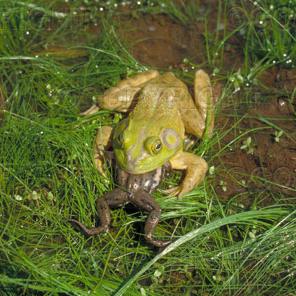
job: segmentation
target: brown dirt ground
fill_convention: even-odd
[[[119,21],[124,25],[120,25],[118,30],[119,36],[131,47],[131,53],[142,63],[154,67],[161,68],[176,67],[183,63],[183,58],[188,58],[196,63],[202,63],[205,52],[205,48],[202,35],[203,30],[198,28],[198,24],[195,26],[185,27],[175,22],[165,15],[144,15],[143,17],[135,18],[128,16],[121,17]]]
[[[240,139],[218,158],[214,162],[217,166],[216,190],[220,198],[225,201],[239,193],[241,195],[237,200],[246,206],[250,206],[258,195],[257,192],[261,196],[258,202],[266,205],[272,203],[275,194],[282,193],[281,197],[283,201],[291,202],[296,193],[296,135],[295,130],[296,122],[292,107],[288,102],[281,98],[270,99],[267,103],[259,103],[239,116],[244,118],[235,130],[233,130],[221,141],[220,146],[224,147],[226,145],[245,131],[252,130],[249,134]],[[217,126],[223,126],[224,129],[231,129],[237,120],[232,118],[222,116],[218,118]],[[252,144],[254,148],[254,152],[248,154],[246,150],[241,149],[243,142],[249,135],[252,140]],[[285,131],[278,142],[275,141],[275,133],[276,129],[262,121],[261,117]]]
[[[119,24],[117,32],[121,39],[126,43],[134,57],[142,63],[152,67],[164,69],[173,68],[184,68],[183,61],[185,57],[194,63],[203,65],[207,59],[205,40],[204,34],[206,27],[204,21],[192,23],[185,26],[165,15],[142,15],[136,18],[127,13],[115,20],[119,22]],[[243,56],[242,52],[236,50],[241,41],[234,37],[228,40],[228,46],[225,47],[224,54],[224,65],[229,69],[236,69],[243,63]],[[218,31],[218,35],[223,33],[223,28],[227,25],[222,22],[217,25],[217,9],[213,9],[214,5],[210,3],[216,1],[203,1],[203,11],[210,11],[213,17],[209,17],[209,20],[207,24],[207,30],[211,32],[216,32],[218,27],[222,28]],[[235,23],[233,17],[228,24],[230,30],[233,30]]]

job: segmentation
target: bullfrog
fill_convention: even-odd
[[[119,82],[116,86],[109,89],[102,95],[97,98],[98,103],[86,111],[84,115],[93,114],[101,108],[129,114],[113,128],[109,126],[104,126],[98,129],[94,145],[94,163],[97,169],[101,174],[105,174],[104,166],[106,151],[111,159],[115,159],[117,186],[114,190],[97,199],[96,205],[100,223],[98,227],[88,228],[77,220],[71,220],[72,224],[88,236],[96,235],[108,231],[111,222],[110,209],[121,207],[130,202],[140,209],[149,213],[145,225],[145,238],[147,242],[157,247],[163,247],[171,242],[154,239],[153,232],[160,219],[161,209],[151,195],[165,175],[168,170],[180,170],[185,172],[183,180],[179,186],[165,190],[167,194],[180,197],[186,194],[203,181],[208,168],[207,162],[200,156],[187,152],[184,148],[188,136],[193,136],[199,138],[210,137],[214,126],[214,101],[209,77],[203,70],[199,70],[195,73],[194,84],[194,101],[184,82],[180,80],[171,72],[161,74],[156,70],[143,72]]]

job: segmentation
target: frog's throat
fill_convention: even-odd
[[[142,174],[150,172],[160,167],[166,163],[168,159],[151,159],[151,161],[147,162],[142,162],[140,161],[144,159],[142,154],[140,158],[132,159],[125,155],[123,151],[117,150],[119,151],[115,151],[115,155],[116,161],[119,167],[123,170],[131,174]]]
[[[157,169],[163,165],[167,162],[167,160],[150,166],[144,165],[146,166],[140,166],[132,164],[134,163],[129,163],[123,164],[119,162],[118,163],[119,167],[123,170],[130,174],[144,174],[153,171]]]

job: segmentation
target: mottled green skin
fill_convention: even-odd
[[[164,164],[179,151],[183,149],[183,143],[185,135],[184,108],[189,117],[188,111],[193,110],[196,112],[196,108],[185,84],[179,80],[171,73],[167,73],[158,78],[153,79],[143,87],[138,97],[138,101],[135,107],[128,117],[118,124],[114,131],[112,143],[118,165],[124,170],[132,174],[140,174],[148,172],[160,167]],[[162,143],[162,147],[158,154],[151,154],[145,147],[145,141],[150,137],[158,137]]]

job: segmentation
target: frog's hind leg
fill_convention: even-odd
[[[202,70],[198,70],[195,74],[194,85],[194,94],[195,104],[201,117],[204,122],[203,137],[211,137],[214,125],[214,99],[210,79],[207,73]]]
[[[138,190],[130,201],[133,204],[137,207],[149,213],[148,218],[147,218],[144,231],[145,231],[145,237],[146,241],[153,245],[157,247],[164,247],[171,243],[168,241],[156,240],[152,238],[153,232],[158,223],[160,219],[161,211],[160,207],[156,202],[151,196],[149,193],[143,190]]]
[[[99,107],[104,109],[113,110],[121,112],[126,112],[129,110],[136,95],[141,89],[145,83],[159,75],[158,71],[153,70],[149,71],[143,72],[131,77],[121,81],[115,86],[109,89],[102,95],[97,98],[98,102],[98,107],[94,105],[81,114],[87,115],[92,114],[98,111]]]
[[[121,112],[127,112],[131,106],[134,98],[139,91],[141,90],[142,86],[150,80],[158,76],[159,75],[158,71],[152,70],[151,71],[147,71],[136,75],[121,81],[114,87],[107,90],[102,96],[98,98],[98,102],[99,106],[105,109],[114,110]]]
[[[99,227],[88,228],[82,223],[76,220],[72,219],[69,221],[74,227],[79,229],[84,235],[89,236],[97,235],[103,232],[108,232],[111,222],[111,218],[110,209],[123,206],[124,204],[128,203],[128,197],[127,193],[118,188],[112,191],[105,194],[103,198],[98,198],[96,202],[96,206],[99,220]]]

